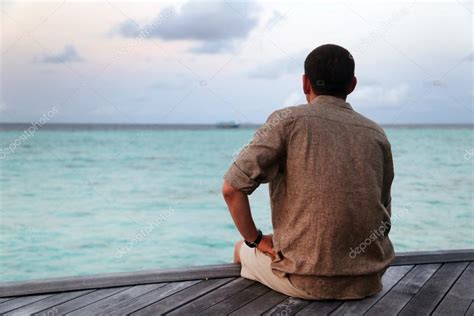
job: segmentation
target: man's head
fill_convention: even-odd
[[[325,44],[314,49],[307,57],[304,63],[305,74],[303,76],[303,89],[309,103],[316,95],[329,95],[344,99],[353,91],[356,85],[357,81],[354,75],[354,70],[355,66],[353,57],[346,49],[340,46],[332,44]]]

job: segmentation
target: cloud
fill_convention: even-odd
[[[363,106],[378,106],[382,105],[389,106],[394,106],[399,105],[406,101],[409,94],[409,87],[407,83],[402,83],[395,86],[389,87],[384,87],[379,84],[364,85],[356,88],[350,98],[358,102]]]
[[[65,45],[64,50],[64,51],[57,54],[45,54],[41,56],[37,56],[34,60],[36,62],[47,63],[51,63],[58,64],[56,63],[76,62],[83,61],[83,59],[78,53],[73,45]]]
[[[211,42],[205,42],[198,46],[192,48],[188,51],[195,53],[204,53],[213,54],[225,51],[231,51],[235,48],[234,43],[227,41],[213,41]]]
[[[292,74],[303,73],[304,69],[304,65],[305,53],[298,53],[263,64],[256,67],[248,73],[250,78],[265,79],[270,79],[272,80],[283,76],[288,74]]]
[[[223,1],[215,2],[194,2],[188,1],[178,13],[171,8],[165,8],[151,23],[141,26],[130,20],[125,21],[116,27],[115,31],[124,37],[135,38],[135,37],[150,38],[158,38],[166,41],[187,40],[196,42],[197,46],[193,47],[190,51],[196,53],[216,53],[234,49],[237,41],[247,38],[252,29],[257,26],[259,19],[260,8],[256,3],[244,2],[227,2]]]
[[[121,23],[117,26],[115,30],[114,30],[109,34],[111,35],[114,33],[118,33],[124,37],[130,38],[139,37],[140,35],[140,27],[134,21],[129,19]]]
[[[277,11],[273,11],[272,15],[268,21],[266,23],[266,29],[271,29],[282,21],[286,19],[286,16]]]

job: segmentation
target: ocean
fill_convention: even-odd
[[[49,125],[28,131],[29,125],[3,125],[0,129],[0,257],[1,281],[10,281],[140,270],[183,267],[231,262],[234,243],[239,237],[221,195],[222,177],[238,152],[251,138],[256,129],[253,125],[234,129],[220,129],[208,126]],[[387,126],[386,131],[392,145],[396,174],[392,192],[393,200],[391,239],[397,252],[446,249],[474,248],[474,135],[472,126]],[[267,234],[271,231],[268,185],[263,185],[249,197],[257,225]]]

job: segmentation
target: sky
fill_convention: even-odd
[[[0,122],[36,122],[47,113],[52,113],[49,122],[66,123],[149,123],[153,124],[237,122],[244,123],[262,123],[274,110],[307,102],[300,86],[304,59],[311,50],[322,44],[333,43],[346,48],[354,55],[358,85],[347,100],[355,110],[382,124],[450,124],[474,122],[473,47],[473,1],[467,1],[292,1],[183,1],[133,2],[103,1],[1,2],[1,43]]]

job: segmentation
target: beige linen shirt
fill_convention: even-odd
[[[388,235],[390,229],[391,203],[390,190],[394,175],[390,144],[384,132],[380,126],[352,109],[350,104],[339,98],[324,95],[315,97],[311,103],[281,109],[272,113],[263,126],[257,130],[252,140],[240,153],[223,178],[237,189],[250,194],[262,183],[268,183],[271,201],[274,251],[278,254],[271,264],[274,274],[281,276],[288,276],[293,284],[316,298],[339,299],[360,298],[377,293],[382,289],[381,276],[394,257],[394,250]]]

